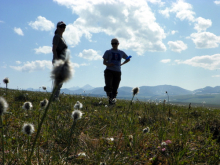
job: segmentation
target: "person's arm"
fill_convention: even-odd
[[[53,60],[58,59],[57,53],[56,48],[57,50],[57,45],[53,45],[52,49],[53,55],[53,59],[55,59]]]
[[[109,64],[106,59],[103,58],[103,65],[105,65],[109,67],[114,66],[114,63],[111,63]]]
[[[129,62],[131,60],[129,59],[127,60],[125,60],[121,65],[121,66]]]

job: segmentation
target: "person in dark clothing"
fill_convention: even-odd
[[[66,25],[63,21],[61,21],[57,23],[57,28],[55,32],[55,34],[53,38],[53,48],[52,46],[53,58],[52,62],[54,65],[55,60],[64,60],[66,59],[67,45],[62,35],[63,35],[64,31],[65,31]],[[63,84],[59,84],[57,91],[56,91],[54,96],[54,100],[59,101],[59,98],[60,90]]]
[[[130,60],[126,54],[126,53],[118,49],[119,43],[118,39],[117,38],[113,38],[111,41],[112,48],[111,49],[106,51],[103,56],[103,64],[106,65],[106,68],[104,72],[105,81],[105,85],[104,90],[106,93],[109,99],[109,104],[114,104],[116,100],[117,94],[119,92],[117,92],[121,79],[121,66],[130,61]],[[122,63],[121,62],[122,58],[126,60]]]

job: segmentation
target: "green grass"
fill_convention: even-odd
[[[123,164],[132,165],[132,164],[173,165],[193,164],[204,163],[214,165],[220,163],[220,148],[218,140],[219,136],[213,138],[213,131],[220,126],[220,120],[219,109],[200,107],[179,106],[168,104],[144,103],[146,102],[135,101],[129,109],[130,100],[118,100],[116,105],[112,107],[104,107],[108,102],[106,98],[97,98],[85,96],[65,95],[61,95],[60,102],[52,102],[49,108],[48,113],[44,122],[31,160],[32,164],[66,164],[93,164],[97,165],[101,162],[108,164]],[[44,110],[40,110],[40,101],[50,97],[50,93],[13,90],[8,90],[5,96],[5,88],[0,88],[0,95],[6,99],[9,105],[8,113],[3,115],[4,137],[5,164],[26,164],[27,160],[27,148],[31,149],[38,127],[41,118],[43,114]],[[83,105],[82,112],[84,113],[81,119],[77,121],[71,136],[71,143],[69,138],[73,122],[71,116],[74,105],[79,100]],[[28,145],[28,138],[21,130],[24,123],[33,123],[35,127],[35,132],[31,135],[29,147]],[[25,101],[31,101],[34,109],[28,112],[21,108]],[[168,139],[173,143],[164,146],[160,144]],[[149,133],[143,133],[143,129],[147,127],[151,128]],[[0,144],[0,162],[2,162],[2,148]],[[68,158],[66,158],[68,146],[69,148]],[[138,100],[138,95],[133,99]],[[114,137],[114,141],[109,139]],[[84,157],[82,153],[86,153]]]

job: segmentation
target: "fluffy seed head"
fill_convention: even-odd
[[[41,89],[46,90],[46,87],[44,86],[41,87],[43,88]]]
[[[42,100],[44,101],[40,101],[40,104],[41,108],[45,108],[47,106],[48,102],[48,100],[46,99]]]
[[[83,106],[83,104],[78,101],[77,101],[75,105],[74,104],[74,109],[78,110],[82,108]]]
[[[8,77],[7,77],[3,79],[3,82],[6,84],[10,83],[9,82],[9,81]]]
[[[4,114],[2,113],[5,113],[6,112],[8,108],[8,104],[4,98],[2,97],[0,97],[0,116]]]
[[[33,106],[31,102],[25,102],[22,107],[24,110],[30,110],[34,107]]]
[[[79,110],[74,110],[72,113],[71,117],[73,118],[73,121],[77,121],[75,120],[81,119],[82,116],[82,112]]]
[[[60,85],[58,84],[63,83],[67,81],[72,77],[73,71],[73,67],[70,61],[69,60],[68,58],[67,60],[63,61],[65,60],[56,60],[53,66],[53,68],[51,74],[51,78],[54,79],[56,84],[54,85]]]
[[[22,128],[22,132],[28,135],[31,135],[34,131],[34,125],[33,124],[25,123]]]
[[[150,132],[150,128],[149,127],[145,127],[147,128],[143,129],[143,133],[149,133]]]
[[[132,89],[133,95],[135,95],[139,93],[139,87],[136,87]]]

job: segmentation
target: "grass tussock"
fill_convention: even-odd
[[[134,164],[139,165],[144,164],[155,165],[202,164],[220,164],[220,132],[219,134],[220,120],[219,109],[210,109],[205,107],[179,106],[166,103],[160,103],[154,102],[148,103],[132,100],[134,101],[118,100],[116,106],[105,106],[109,101],[105,98],[97,98],[86,96],[61,94],[60,98],[60,102],[51,102],[48,112],[36,142],[31,160],[31,164],[96,164],[125,164],[129,165]],[[4,88],[0,88],[0,96],[4,97],[8,104],[8,111],[1,116],[2,120],[0,127],[1,131],[1,141],[4,145],[4,149],[0,144],[0,165],[4,161],[5,164],[15,164],[22,165],[27,163],[40,122],[51,94],[47,92],[35,92],[15,90],[7,90],[7,96]],[[25,102],[30,102],[32,106],[24,106]],[[32,123],[28,128],[24,123]],[[4,158],[1,156],[4,151]]]

